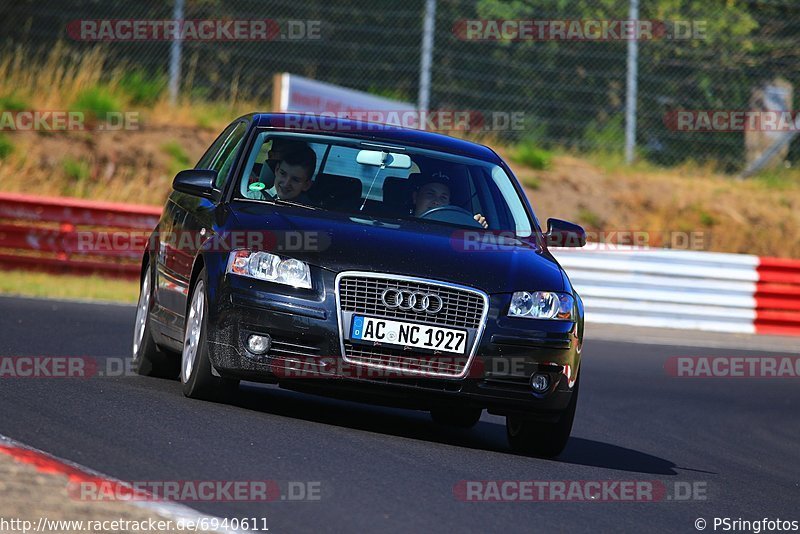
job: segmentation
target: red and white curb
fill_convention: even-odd
[[[754,296],[756,303],[756,313],[755,328],[757,333],[793,335],[800,335],[800,260],[796,260],[776,258],[759,258],[759,263],[757,267],[758,279]]]
[[[32,466],[41,473],[66,476],[70,484],[92,483],[131,488],[129,484],[68,460],[62,459],[40,450],[23,444],[0,434],[0,453],[8,456],[19,462]],[[215,524],[221,524],[223,520],[200,512],[184,505],[168,501],[161,501],[139,500],[133,499],[124,502],[173,521],[198,524]],[[227,534],[239,534],[249,531],[216,528],[218,529],[207,528],[202,530]]]

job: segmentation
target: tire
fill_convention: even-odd
[[[150,312],[152,305],[152,297],[153,293],[151,269],[148,265],[143,279],[138,303],[132,349],[132,367],[135,372],[140,375],[163,378],[174,379],[178,376],[179,366],[177,358],[173,355],[159,349],[153,339],[150,323]]]
[[[557,457],[564,449],[569,439],[575,415],[578,397],[580,379],[575,385],[570,402],[558,421],[553,423],[546,423],[522,419],[512,416],[507,416],[506,421],[507,436],[509,444],[514,451],[522,454],[548,458]]]
[[[190,294],[189,307],[186,314],[183,349],[181,357],[180,376],[183,387],[183,392],[186,397],[208,400],[223,400],[238,390],[239,381],[220,377],[213,375],[208,352],[207,336],[208,322],[207,314],[208,306],[208,300],[206,290],[206,274],[204,269],[198,277]]]
[[[471,428],[476,425],[480,418],[482,413],[482,409],[468,407],[464,408],[450,407],[437,407],[430,410],[433,421],[440,425],[462,428]]]

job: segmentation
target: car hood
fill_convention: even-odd
[[[336,272],[354,270],[413,276],[456,283],[495,293],[529,290],[562,291],[565,286],[560,267],[548,252],[540,249],[533,243],[507,239],[492,233],[408,220],[375,219],[325,211],[263,203],[235,202],[232,206],[233,219],[226,226],[229,231],[265,233],[265,248],[287,257],[292,257],[318,267]]]

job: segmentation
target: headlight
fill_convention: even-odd
[[[547,292],[538,291],[536,292],[515,292],[512,296],[508,316],[541,319],[566,320],[573,320],[574,298],[570,295],[565,293]]]
[[[236,250],[231,253],[229,258],[227,272],[282,284],[308,289],[312,288],[310,271],[307,264],[298,260],[289,258],[283,258],[267,252],[254,252],[247,250]]]

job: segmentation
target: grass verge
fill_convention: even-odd
[[[0,294],[60,299],[67,299],[109,301],[125,303],[135,303],[138,299],[138,283],[134,280],[125,280],[108,278],[95,275],[88,276],[66,275],[58,275],[17,270],[0,271]]]

